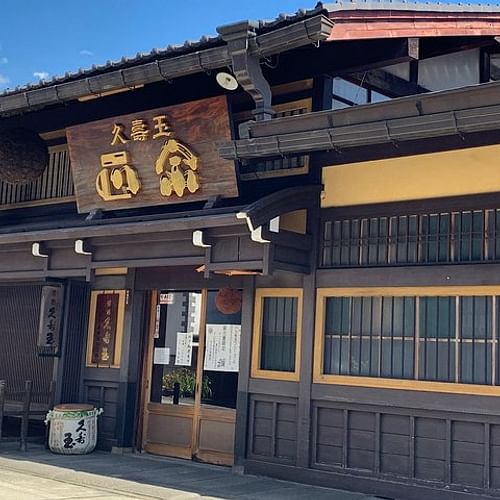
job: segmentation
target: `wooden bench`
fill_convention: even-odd
[[[2,440],[3,430],[3,423],[4,417],[11,417],[21,419],[21,426],[19,439],[20,441],[20,448],[23,452],[27,450],[28,427],[30,420],[40,420],[44,419],[47,413],[54,406],[55,387],[55,383],[52,381],[49,393],[38,394],[33,392],[33,383],[30,379],[26,381],[24,391],[16,392],[8,392],[7,387],[7,382],[4,380],[0,380],[0,441]],[[33,396],[48,396],[48,403],[33,402]]]

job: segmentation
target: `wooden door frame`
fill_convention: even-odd
[[[204,368],[204,357],[209,286],[194,290],[184,290],[184,291],[201,293],[201,311],[198,335],[198,353],[196,367],[196,384],[194,406],[185,407],[169,405],[160,408],[157,403],[150,403],[150,394],[154,352],[154,339],[159,291],[155,289],[151,291],[149,299],[149,324],[146,335],[146,345],[144,346],[145,358],[142,369],[141,392],[138,421],[139,434],[136,439],[139,449],[165,455],[165,448],[169,448],[173,456],[190,459],[197,458],[203,461],[227,465],[232,465],[235,455],[214,451],[200,450],[200,433],[202,420],[207,419],[234,424],[236,419],[236,410],[229,409],[213,408],[201,405],[202,391],[202,384]],[[156,413],[163,413],[192,419],[192,431],[190,452],[187,452],[187,448],[181,448],[165,445],[160,450],[159,445],[147,443],[148,427],[151,405],[155,405]]]
[[[154,335],[156,320],[156,306],[158,299],[158,291],[155,289],[149,292],[148,303],[145,309],[149,311],[148,320],[145,330],[142,348],[142,353],[144,357],[142,361],[140,385],[140,395],[138,411],[138,419],[136,441],[136,448],[143,452],[147,434],[148,416],[146,414],[149,401],[151,372],[151,367],[150,362],[152,358],[154,346],[154,342],[152,342]]]

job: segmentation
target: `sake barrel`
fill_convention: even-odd
[[[98,416],[104,411],[101,409],[97,409],[91,405],[81,404],[62,404],[54,407],[54,409],[48,412],[45,423],[50,425],[48,444],[51,451],[60,454],[87,454],[92,452],[95,448],[97,441],[97,436]]]

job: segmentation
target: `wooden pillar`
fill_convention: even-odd
[[[248,428],[249,394],[249,387],[251,356],[253,324],[253,313],[255,289],[255,279],[251,278],[245,284],[243,289],[242,312],[242,322],[240,352],[240,368],[238,382],[238,389],[236,415],[235,432],[234,464],[235,470],[239,473],[246,455]]]
[[[25,382],[25,389],[23,401],[23,408],[21,420],[20,443],[20,449],[23,451],[27,451],[27,443],[29,423],[29,419],[30,411],[32,396],[32,389],[33,383],[30,379]]]
[[[126,288],[128,292],[128,303],[126,307],[123,337],[121,362],[119,375],[118,414],[115,437],[117,442],[114,452],[132,448],[134,444],[134,436],[137,425],[138,391],[138,386],[140,379],[140,358],[142,335],[148,315],[146,309],[145,292],[135,290],[135,270],[130,268],[126,281]]]

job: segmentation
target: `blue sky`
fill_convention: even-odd
[[[273,19],[280,13],[293,13],[301,8],[313,8],[317,0],[155,0],[0,0],[0,91],[8,88],[71,71],[142,52],[148,52],[153,48],[195,40],[206,34],[215,34],[215,26],[244,19]],[[488,3],[499,3],[500,0],[492,0]]]

